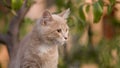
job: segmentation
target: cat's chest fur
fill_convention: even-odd
[[[39,48],[35,50],[38,50],[38,56],[43,59],[41,59],[42,63],[44,63],[44,67],[42,68],[49,68],[49,67],[53,68],[57,68],[58,60],[58,50],[56,46],[54,47],[53,47],[46,45],[42,45],[38,47]]]
[[[36,40],[35,42],[37,43],[33,44],[35,43],[28,43],[29,47],[27,47],[21,48],[25,50],[22,50],[26,52],[23,54],[24,55],[20,57],[22,58],[19,58],[24,60],[21,62],[24,62],[29,59],[31,62],[31,60],[38,64],[37,66],[40,68],[50,68],[48,67],[53,68],[57,68],[58,60],[58,49],[56,45],[52,45],[40,44],[38,41],[38,44]]]
[[[51,46],[44,44],[40,45],[39,46],[36,50],[37,51],[37,55],[41,58],[43,58],[40,60],[45,61],[46,64],[56,63],[57,65],[58,61],[57,63],[58,59],[58,49],[56,45]]]

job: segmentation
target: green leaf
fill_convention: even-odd
[[[95,2],[93,5],[93,7],[94,11],[93,9],[94,17],[94,22],[97,23],[100,19],[103,12],[102,6],[101,6],[99,2]]]
[[[108,5],[107,11],[108,9],[108,14],[111,14],[114,3],[115,5],[116,0],[110,0],[110,5]]]
[[[101,7],[102,9],[104,5],[104,2],[101,0],[98,1],[98,2]]]
[[[20,8],[22,5],[24,0],[11,0],[12,5],[12,9],[15,10],[21,9]]]
[[[83,11],[83,6],[85,5],[81,5],[79,9],[79,14],[80,20],[83,24],[84,23],[86,22],[85,15]]]
[[[86,12],[88,12],[90,8],[90,5],[87,5],[86,10]]]
[[[110,4],[107,8],[108,14],[107,12],[108,15],[111,14],[112,10],[112,6]]]
[[[114,5],[116,1],[117,0],[109,0],[111,5]]]

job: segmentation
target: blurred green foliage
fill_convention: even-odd
[[[72,53],[72,57],[70,56],[66,58],[68,58],[66,62],[64,59],[60,61],[59,68],[67,68],[71,65],[77,62],[78,62],[79,65],[82,65],[84,63],[89,63],[89,62],[98,64],[99,68],[120,68],[120,59],[118,58],[116,62],[116,64],[114,64],[112,63],[114,59],[114,58],[111,53],[114,50],[118,51],[117,52],[117,57],[120,57],[120,43],[117,42],[120,42],[120,38],[119,35],[120,33],[117,33],[114,38],[115,39],[109,40],[107,40],[103,38],[99,44],[94,48],[92,46],[91,42],[86,46],[88,47],[82,46],[80,45],[82,44],[77,43],[80,41],[76,41],[73,45],[72,49],[75,50]],[[62,0],[56,0],[56,4],[58,7],[58,11],[61,11],[59,10],[70,8],[71,10],[71,14],[69,20],[68,18],[68,23],[71,29],[70,29],[72,34],[75,38],[75,36],[77,37],[76,40],[80,40],[79,39],[83,33],[84,32],[84,28],[87,26],[89,21],[86,20],[85,16],[84,11],[83,9],[86,4],[85,2],[84,4],[84,0],[64,0],[66,1]],[[93,8],[94,19],[94,23],[97,23],[100,19],[103,13],[103,8],[104,4],[102,0],[97,0],[99,1],[95,2],[92,4]],[[113,9],[113,5],[114,5],[116,0],[110,0],[110,4],[106,6],[108,7],[108,11],[107,9],[108,12],[108,16],[110,16],[110,13],[111,15]],[[114,27],[118,26],[119,29],[120,26],[119,21],[116,21],[115,18],[111,17],[113,18],[109,18],[112,22],[114,26]],[[87,7],[85,9],[86,12],[88,12],[90,8],[90,4],[87,4]],[[90,41],[90,39],[88,40]]]
[[[59,62],[59,68],[67,68],[71,65],[75,65],[73,64],[77,62],[79,66],[83,64],[84,63],[95,63],[99,65],[99,68],[120,68],[120,58],[119,60],[120,54],[120,33],[116,34],[116,36],[111,40],[107,40],[103,38],[98,45],[94,48],[92,46],[91,41],[87,46],[82,46],[80,45],[78,40],[80,39],[83,33],[85,28],[89,25],[87,19],[85,18],[85,14],[83,10],[84,6],[87,5],[87,8],[86,6],[85,10],[87,13],[90,9],[91,4],[87,4],[86,5],[85,0],[55,0],[55,2],[57,6],[57,12],[61,12],[64,9],[70,8],[71,12],[70,17],[68,19],[68,23],[70,27],[70,31],[73,37],[73,42],[75,42],[72,48],[71,54],[70,55],[72,56],[68,56],[67,59],[64,59],[64,57],[60,57]],[[102,15],[103,11],[103,8],[104,4],[102,0],[97,0],[99,1],[95,2],[92,4],[93,8],[94,19],[94,23],[97,23],[100,19]],[[22,27],[20,27],[20,38],[22,38],[27,32],[26,27],[32,24],[34,22],[27,18],[26,18],[23,20]],[[11,0],[11,10],[15,11],[19,10],[22,4],[23,4],[23,0]],[[10,22],[11,17],[13,17],[12,12],[11,13],[6,15],[1,12],[0,13],[0,20],[2,17],[6,17],[5,20],[5,26],[7,27],[4,27],[2,32],[5,33],[6,33],[8,25],[9,20]],[[109,0],[111,4],[106,6],[108,7],[108,17],[110,13],[111,14],[113,8],[112,8],[115,3],[115,0]],[[118,51],[117,52],[118,60],[117,58],[116,64],[112,65],[111,63],[114,58],[111,53],[114,50]],[[114,19],[116,18],[108,18],[110,19],[112,23],[115,27],[120,29],[120,22],[116,20]],[[6,0],[4,0],[4,3],[6,3]],[[90,39],[88,40],[90,41]]]
[[[35,21],[32,21],[32,20],[28,18],[24,18],[23,23],[20,25],[23,27],[20,27],[20,39],[22,39],[29,31],[26,29],[29,28],[29,26],[35,24],[33,22]]]
[[[96,2],[93,4],[93,6],[94,12],[93,10],[94,14],[94,22],[97,23],[100,19],[102,15],[103,11],[102,7],[104,6],[102,5],[101,4],[101,0]]]
[[[23,4],[23,0],[11,0],[11,5],[13,6],[11,6],[13,10],[17,10],[20,9],[21,5]]]

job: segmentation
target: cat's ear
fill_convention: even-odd
[[[70,13],[70,8],[68,8],[68,9],[60,13],[59,16],[64,17],[62,18],[67,19]]]
[[[48,21],[52,21],[53,17],[52,19],[52,14],[47,10],[45,10],[42,15],[41,23],[42,25],[46,25],[50,22]]]
[[[44,18],[42,19],[51,20],[52,18],[52,17],[51,13],[47,10],[46,9],[43,13],[42,17]]]

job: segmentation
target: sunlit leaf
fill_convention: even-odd
[[[24,0],[11,0],[12,8],[13,10],[17,10],[21,8],[20,7],[22,6]]]
[[[86,12],[88,12],[90,8],[90,5],[87,5],[86,10]]]
[[[79,9],[79,13],[80,21],[83,23],[85,23],[86,19],[85,20],[85,15],[83,10],[83,6],[85,5],[81,5]]]
[[[94,22],[97,23],[100,19],[103,12],[102,6],[101,6],[99,2],[95,2],[93,5],[93,7],[94,11],[93,9],[94,17]]]

